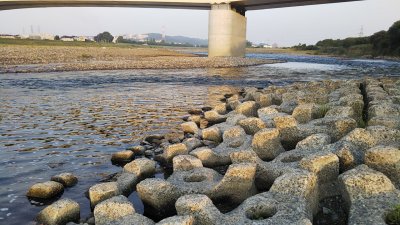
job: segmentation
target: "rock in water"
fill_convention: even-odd
[[[246,101],[248,102],[244,102],[237,106],[235,110],[236,112],[244,115],[248,117],[252,117],[257,116],[257,111],[259,107],[257,103],[253,101]]]
[[[52,198],[60,194],[64,191],[64,189],[63,185],[57,182],[53,181],[46,181],[48,182],[39,183],[32,185],[29,189],[26,195],[29,197],[36,198],[47,199]]]
[[[64,185],[64,187],[71,187],[75,185],[78,181],[78,178],[71,173],[62,173],[57,175],[56,175],[51,178],[51,181],[54,181],[60,183]]]
[[[155,161],[145,158],[139,158],[137,159],[136,159],[130,163],[126,164],[124,167],[124,171],[126,172],[135,174],[138,177],[144,178],[143,177],[154,175],[153,174],[155,173],[156,165]]]
[[[95,186],[90,187],[89,191],[89,195],[91,206],[93,207],[102,201],[103,201],[114,196],[116,196],[120,194],[120,190],[117,182],[105,182],[107,183],[102,183],[94,185]]]
[[[117,224],[119,223],[115,222],[126,216],[134,214],[135,212],[133,205],[125,196],[119,195],[120,196],[116,196],[104,201],[96,206],[94,210],[94,215],[96,224]]]
[[[204,140],[215,141],[213,142],[218,142],[218,143],[222,141],[222,133],[218,127],[211,127],[202,130],[202,136]]]
[[[129,150],[124,150],[126,151],[120,151],[113,154],[112,155],[111,161],[115,163],[120,163],[127,162],[131,161],[134,156],[134,152]]]
[[[177,156],[178,155],[183,155],[188,154],[188,150],[186,145],[182,143],[178,144],[174,144],[169,146],[165,148],[164,153],[164,157],[167,162],[172,162],[173,157]]]
[[[37,217],[37,221],[41,224],[48,225],[64,225],[68,223],[69,222],[79,222],[80,216],[80,207],[78,203],[70,199],[61,199],[48,206],[41,211],[40,212]]]
[[[194,122],[185,122],[187,123],[183,123],[182,122],[181,127],[184,133],[197,134],[199,130],[199,129],[196,123]]]

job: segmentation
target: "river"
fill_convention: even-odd
[[[282,54],[249,54],[248,57],[275,59],[287,61],[282,63],[244,68],[220,69],[98,71],[28,74],[0,74],[0,197],[0,224],[32,224],[37,213],[50,202],[38,202],[27,199],[24,195],[31,184],[49,180],[51,176],[64,172],[72,172],[80,178],[76,186],[66,189],[62,197],[72,198],[81,204],[81,218],[90,217],[89,200],[84,196],[90,186],[99,182],[110,174],[120,171],[120,167],[112,165],[110,161],[111,153],[122,150],[137,144],[145,135],[179,133],[179,125],[189,109],[215,105],[224,94],[236,91],[245,86],[265,87],[269,85],[285,85],[290,83],[328,79],[338,79],[359,78],[366,75],[375,76],[400,76],[400,62],[380,60],[350,60],[327,57],[290,55]],[[139,212],[143,214],[143,205],[134,193],[130,197]]]

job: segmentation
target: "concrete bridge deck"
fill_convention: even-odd
[[[298,6],[344,2],[353,1],[358,1],[356,0],[232,0],[228,1],[216,0],[0,0],[0,10],[16,9],[23,8],[57,7],[132,7],[165,8],[203,9],[204,10],[209,10],[213,4],[229,4],[248,10],[267,9],[274,8]]]

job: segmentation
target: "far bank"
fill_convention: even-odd
[[[73,71],[104,70],[146,69],[180,69],[203,68],[221,68],[242,67],[273,63],[278,62],[273,60],[226,57],[212,58],[204,57],[190,53],[186,53],[173,48],[158,47],[123,44],[74,43],[65,43],[58,41],[27,41],[23,40],[17,41],[6,41],[2,40],[0,43],[0,73],[50,72]]]

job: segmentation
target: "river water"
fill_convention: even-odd
[[[72,198],[81,204],[81,218],[90,216],[89,202],[85,195],[85,191],[94,184],[99,182],[110,174],[120,171],[119,167],[111,164],[110,157],[111,153],[122,150],[139,143],[144,136],[152,134],[164,134],[179,133],[179,125],[189,109],[215,105],[224,94],[236,91],[245,86],[265,87],[269,85],[283,85],[298,81],[302,82],[315,80],[359,78],[366,75],[375,76],[400,76],[400,63],[381,60],[348,60],[326,57],[289,55],[281,54],[251,54],[247,57],[277,59],[287,61],[283,63],[244,68],[223,69],[152,70],[70,72],[31,74],[0,74],[0,224],[34,224],[34,219],[37,213],[50,202],[38,202],[27,199],[24,195],[31,184],[49,180],[51,176],[64,172],[72,172],[80,178],[76,186],[66,189],[62,197]],[[143,205],[133,193],[130,197],[138,211],[143,213]]]

